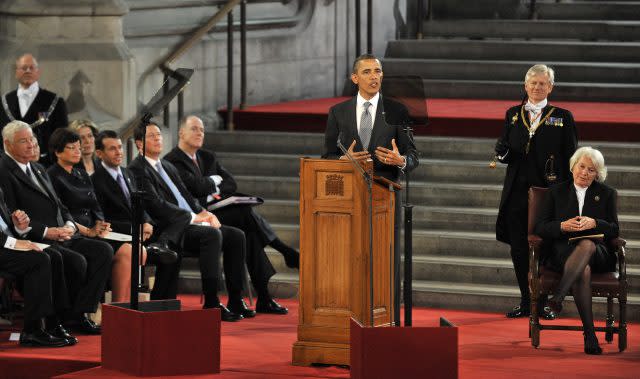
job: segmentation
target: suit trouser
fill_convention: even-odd
[[[246,258],[247,268],[252,281],[257,286],[261,285],[266,286],[269,280],[276,272],[272,264],[264,251],[264,247],[275,238],[275,234],[264,218],[255,212],[252,207],[244,205],[237,205],[223,208],[215,213],[223,225],[237,228],[244,232],[246,243]]]
[[[113,256],[113,248],[106,242],[80,237],[75,237],[54,247],[61,253],[63,259],[68,288],[72,304],[71,312],[76,313],[90,313],[95,312],[104,292],[106,284],[110,276]]]
[[[230,293],[242,293],[242,278],[245,255],[244,235],[241,230],[223,225],[219,230],[208,226],[188,225],[185,229],[183,236],[182,248],[179,252],[177,262],[170,264],[158,264],[156,271],[156,279],[151,295],[151,299],[174,299],[177,295],[180,268],[182,256],[198,256],[200,272],[203,279],[214,279],[206,282],[213,284],[218,282],[220,269],[219,260],[221,251],[224,252],[223,258],[224,262],[223,266],[225,273],[227,288]],[[203,288],[203,293],[217,292],[217,288]]]
[[[51,289],[51,266],[49,256],[43,252],[29,251],[25,252],[6,249],[2,248],[0,251],[0,272],[4,272],[23,279],[22,292],[24,299],[24,306],[25,322],[31,322],[36,321],[43,317],[53,314],[53,309]]]

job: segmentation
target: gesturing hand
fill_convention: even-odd
[[[30,219],[29,217],[24,211],[20,210],[16,210],[11,216],[15,227],[20,230],[25,230],[23,229],[29,228],[28,227],[30,223]]]
[[[356,143],[355,139],[351,144],[348,149],[347,154],[351,156],[354,160],[359,161],[368,159],[372,156],[370,154],[367,150],[356,152],[354,151]],[[349,158],[343,154],[340,158],[341,160],[345,160]]]
[[[391,144],[392,142],[392,150],[386,148],[381,146],[377,146],[375,153],[378,160],[383,163],[387,165],[396,166],[403,166],[405,162],[405,158],[399,154],[399,150],[396,144],[395,139],[392,139]]]

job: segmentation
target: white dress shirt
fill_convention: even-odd
[[[375,96],[368,100],[364,99],[358,91],[357,99],[356,116],[357,128],[360,133],[360,124],[362,115],[364,111],[364,103],[368,101],[372,104],[369,107],[369,113],[371,114],[372,122],[372,129],[375,125],[376,114],[378,102],[380,98],[380,94],[377,92]]]
[[[525,105],[525,108],[528,112],[530,123],[530,133],[535,133],[535,131],[538,127],[541,119],[542,111],[547,105],[548,102],[546,98],[544,100],[536,104],[531,103],[529,99]]]
[[[34,83],[26,89],[21,86],[18,87],[17,94],[21,117],[24,117],[28,110],[32,104],[39,91],[39,86],[38,82],[34,82]]]
[[[579,208],[579,215],[581,216],[587,189],[585,186],[585,188],[578,186],[574,184],[574,189],[575,187]]]

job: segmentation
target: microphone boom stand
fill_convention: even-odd
[[[408,169],[405,173],[405,196],[403,204],[404,214],[404,282],[403,286],[404,312],[404,326],[412,326],[412,241],[412,214],[413,206],[410,202],[409,198],[410,182],[410,175]],[[413,129],[408,122],[403,127],[409,141],[413,140],[412,133]],[[399,325],[399,320],[396,321]]]
[[[374,318],[374,289],[373,272],[374,268],[373,259],[373,194],[372,190],[373,182],[373,176],[365,171],[361,166],[348,152],[338,137],[337,146],[341,151],[349,160],[353,166],[357,168],[360,173],[365,180],[367,184],[369,199],[369,272],[370,284],[369,282],[370,294],[370,306],[369,310],[371,327],[375,327]]]
[[[143,180],[131,194],[132,210],[133,217],[132,224],[132,246],[131,269],[130,304],[131,310],[138,310],[139,301],[138,297],[139,289],[139,260],[142,244],[143,211],[144,207],[143,203],[146,192],[144,190],[144,182]],[[141,118],[141,123],[145,137],[146,135],[146,129],[152,117],[151,113],[145,113]],[[146,150],[146,137],[142,138],[142,156],[145,156]]]

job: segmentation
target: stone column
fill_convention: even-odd
[[[41,71],[40,86],[55,92],[68,101],[70,120],[76,118],[90,118],[100,126],[117,128],[134,114],[136,107],[136,93],[134,60],[123,38],[122,17],[129,12],[124,0],[0,0],[0,91],[3,94],[17,87],[14,62],[16,58],[25,53],[31,53],[37,58]]]

